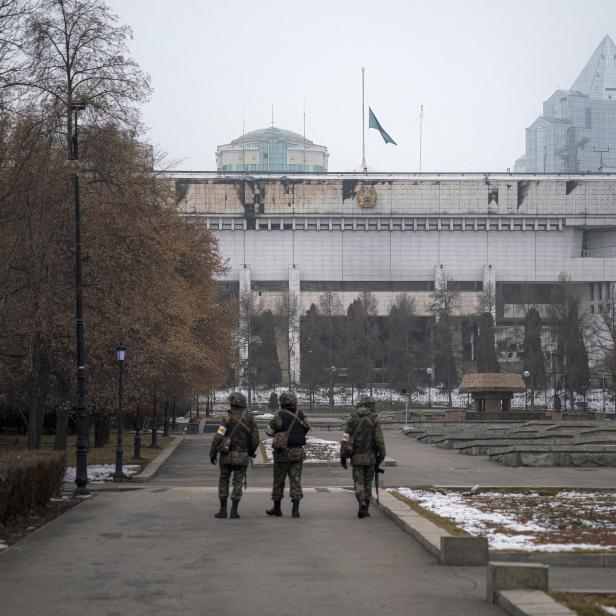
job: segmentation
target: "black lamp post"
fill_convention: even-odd
[[[169,400],[165,401],[164,409],[163,432],[163,436],[167,437],[168,435],[169,437]]]
[[[427,367],[426,371],[428,375],[428,383],[429,403],[428,405],[430,409],[431,407],[431,397],[432,377],[433,371],[431,367]]]
[[[155,397],[153,408],[152,424],[151,433],[151,442],[148,448],[153,449],[160,449],[160,446],[158,444],[157,408],[157,401]]]
[[[525,385],[525,411],[528,411],[528,379],[530,375],[530,373],[528,370],[524,370],[523,374]]]
[[[138,460],[142,459],[141,456],[141,418],[139,410],[139,405],[137,405],[135,419],[135,433],[133,451],[133,459]]]
[[[334,402],[334,384],[336,368],[333,364],[330,370],[330,381],[329,400],[330,410],[333,410]]]
[[[123,366],[126,355],[126,347],[121,344],[116,347],[116,358],[118,365],[118,414],[117,441],[115,461],[115,472],[112,478],[116,481],[121,481],[127,478],[123,472],[123,383]]]
[[[75,280],[76,302],[75,320],[76,326],[77,391],[76,420],[77,437],[76,442],[76,496],[89,496],[87,469],[88,437],[89,426],[86,395],[85,364],[85,345],[83,305],[82,256],[81,233],[80,194],[80,166],[78,150],[78,112],[85,109],[85,105],[78,103],[71,103],[69,113],[73,115],[73,132],[69,146],[70,158],[65,162],[64,169],[67,175],[72,175],[74,184],[75,232]]]

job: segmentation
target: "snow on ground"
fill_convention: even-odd
[[[256,418],[257,417],[260,419],[272,419],[274,418],[274,414],[270,413],[259,413],[261,414],[256,414]]]
[[[616,505],[613,492],[588,492],[562,491],[555,495],[541,495],[535,492],[519,493],[481,492],[475,496],[456,491],[444,491],[398,488],[389,490],[407,497],[435,514],[452,521],[460,528],[472,535],[482,535],[487,537],[491,549],[533,551],[616,550]]]
[[[112,481],[111,475],[115,472],[115,465],[109,465],[88,465],[87,471],[89,481],[95,483],[108,481]],[[76,473],[76,467],[67,467],[65,471],[64,482],[74,482]],[[125,475],[130,476],[138,473],[141,467],[138,465],[123,465],[123,471]]]
[[[330,440],[315,438],[317,437],[307,436],[307,442],[305,447],[306,457],[305,463],[310,463],[326,461],[335,461],[339,459],[339,442]],[[263,441],[265,448],[268,460],[273,460],[272,439],[266,439]]]
[[[7,544],[0,542],[0,551],[1,551],[8,548],[9,546]]]
[[[432,387],[429,391],[425,388],[413,392],[410,398],[410,406],[415,408],[440,407],[448,407],[448,393],[440,388]],[[368,389],[352,391],[350,387],[334,387],[334,406],[349,406],[357,403],[361,396],[370,394]],[[409,402],[409,396],[389,388],[375,387],[372,394],[376,401],[404,403]],[[254,404],[268,404],[271,392],[276,392],[278,396],[289,388],[257,388],[251,391],[251,397]],[[590,411],[603,412],[603,403],[604,397],[601,388],[587,391],[586,404]],[[314,387],[313,398],[315,406],[329,406],[329,387],[319,388]],[[545,406],[547,397],[547,406],[552,409],[553,389],[535,391],[535,406]],[[472,402],[467,394],[460,394],[456,388],[452,392],[452,408],[467,408]],[[305,405],[309,405],[309,389],[300,387],[293,390],[299,402]],[[512,408],[522,410],[526,405],[526,398],[525,393],[514,394],[512,402]],[[217,401],[225,403],[231,391],[240,391],[248,397],[248,390],[221,389],[217,391]],[[615,414],[615,403],[610,400],[610,396],[606,390],[605,397],[605,411],[610,414]],[[576,409],[581,409],[584,400],[583,396],[576,394]],[[531,406],[531,394],[529,391],[528,400],[528,405]],[[561,399],[564,409],[564,398],[561,391]]]
[[[616,607],[606,606],[601,606],[601,609],[606,612],[606,613],[611,615],[616,616]]]
[[[189,423],[189,418],[181,416],[180,417],[176,417],[176,423],[185,424]]]

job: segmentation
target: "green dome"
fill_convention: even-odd
[[[231,142],[233,144],[238,144],[243,142],[241,141],[267,141],[271,139],[276,139],[288,141],[297,141],[303,144],[304,140],[303,136],[295,132],[274,127],[267,127],[269,128],[260,129],[248,132]],[[311,140],[305,139],[306,144],[313,144]]]

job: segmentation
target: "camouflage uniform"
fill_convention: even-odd
[[[347,443],[352,442],[352,449],[351,462],[355,494],[360,506],[358,516],[363,517],[369,515],[368,509],[370,502],[375,469],[386,457],[386,450],[383,434],[375,412],[375,402],[373,398],[367,396],[362,398],[346,424],[341,443],[340,455],[342,464],[346,469],[346,460],[348,456]]]
[[[232,519],[238,517],[237,508],[242,495],[242,487],[245,480],[247,467],[249,463],[250,457],[254,457],[259,443],[258,430],[253,415],[246,408],[246,397],[237,391],[230,395],[229,400],[231,407],[212,441],[210,452],[210,459],[212,464],[216,464],[216,458],[220,453],[219,464],[220,471],[218,492],[221,508],[215,517],[226,518],[226,505],[229,494],[229,485],[233,474],[232,506],[231,515]],[[225,438],[230,439],[228,451],[219,451]]]
[[[274,461],[273,470],[273,482],[272,499],[274,503],[274,507],[266,512],[270,515],[281,516],[280,503],[284,496],[285,481],[288,474],[290,486],[290,496],[293,503],[293,517],[299,517],[299,502],[303,497],[301,481],[303,462],[306,456],[304,451],[305,435],[310,427],[302,411],[297,411],[297,399],[294,394],[286,392],[280,395],[280,403],[282,408],[272,420],[266,430],[266,434],[270,436],[283,431],[289,431],[289,445],[283,450],[273,450]],[[296,414],[297,418],[295,422],[290,413]]]

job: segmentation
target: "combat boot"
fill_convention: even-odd
[[[220,498],[220,511],[213,516],[220,519],[224,518],[227,518],[227,499],[225,498]]]
[[[292,517],[295,518],[300,518],[299,508],[300,502],[299,500],[293,500],[292,503]]]
[[[362,519],[363,518],[369,515],[368,508],[365,497],[363,495],[358,497],[359,508],[358,513],[358,518]]]
[[[270,509],[266,510],[266,515],[281,517],[282,515],[281,506],[281,502],[280,500],[276,500],[274,501],[273,502],[273,507]]]
[[[232,499],[234,498],[231,499],[232,503],[230,517],[232,519],[236,519],[240,518],[240,517],[237,510],[238,510],[239,500],[237,499]]]

